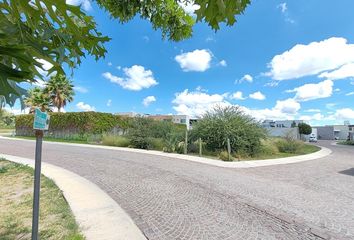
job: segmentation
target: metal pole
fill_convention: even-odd
[[[200,137],[199,139],[199,155],[201,158],[202,154],[202,141]]]
[[[188,152],[188,130],[186,130],[185,139],[184,154],[187,154]]]
[[[231,161],[231,149],[230,140],[231,139],[227,138],[227,142],[228,156],[228,160]]]
[[[41,166],[42,145],[43,133],[44,132],[40,130],[36,130],[36,144],[35,159],[35,163],[34,184],[33,205],[32,231],[32,240],[38,240],[38,235],[39,207],[40,187]]]

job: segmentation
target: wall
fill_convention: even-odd
[[[296,127],[294,128],[266,128],[270,136],[277,137],[284,137],[289,136],[295,139],[300,139],[300,137],[298,133],[298,128]]]
[[[319,127],[315,127],[317,128],[318,140],[334,140],[334,127],[332,126],[317,126]]]

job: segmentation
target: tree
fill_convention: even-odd
[[[26,90],[20,87],[20,83],[25,82],[34,83],[36,78],[43,79],[43,72],[47,71],[47,75],[52,73],[65,74],[64,64],[71,70],[81,63],[81,59],[87,55],[95,56],[96,60],[105,56],[106,50],[103,44],[110,40],[107,36],[103,36],[96,28],[96,24],[93,18],[85,14],[79,7],[66,4],[66,0],[35,0],[31,1],[17,0],[2,0],[0,4],[0,96],[4,96],[7,104],[13,105],[16,100],[26,95]],[[107,11],[113,17],[124,23],[130,20],[137,15],[151,22],[154,29],[160,29],[163,37],[175,42],[192,36],[192,28],[196,21],[204,21],[215,30],[219,29],[219,24],[223,22],[232,26],[236,21],[235,15],[241,14],[250,2],[250,0],[193,0],[162,0],[150,1],[132,0],[128,1],[106,0],[96,0],[99,6]],[[183,5],[194,3],[200,6],[196,13],[196,20],[183,10]],[[49,66],[47,70],[45,64]]]
[[[296,126],[296,122],[294,120],[291,125],[291,128],[295,128]]]
[[[56,76],[51,76],[50,80],[46,83],[46,87],[44,89],[44,93],[48,95],[51,100],[52,105],[56,107],[60,113],[60,109],[65,107],[67,103],[73,101],[73,97],[75,93],[74,93],[72,81],[68,79],[63,75],[54,75]]]
[[[34,88],[29,90],[28,95],[24,100],[25,105],[28,107],[30,107],[30,113],[34,113],[35,108],[39,108],[43,111],[51,111],[51,100],[48,94],[44,93],[42,89],[38,87],[36,87]]]
[[[298,125],[300,137],[302,135],[308,135],[312,133],[312,129],[311,126],[305,123],[299,123]]]
[[[205,114],[193,127],[191,136],[195,139],[201,138],[206,145],[206,148],[211,151],[222,151],[227,149],[227,139],[230,139],[231,148],[234,153],[245,154],[253,156],[260,151],[261,143],[261,139],[265,138],[266,136],[265,130],[251,117],[247,115],[237,106],[230,106],[228,107],[217,107]]]
[[[14,114],[13,114],[9,112],[4,109],[0,109],[0,128],[3,127],[12,127],[14,126],[15,118]]]

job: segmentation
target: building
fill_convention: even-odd
[[[262,122],[262,126],[265,128],[288,128],[297,127],[300,123],[304,123],[304,121],[302,120],[266,120]]]
[[[354,135],[349,133],[354,131],[354,125],[329,125],[325,126],[320,126],[314,127],[318,129],[317,130],[318,139],[321,140],[347,140],[350,135]]]
[[[304,122],[303,120],[266,120],[262,122],[262,127],[265,128],[270,136],[279,137],[291,137],[295,139],[300,139],[299,131],[297,126],[301,123],[305,123]]]

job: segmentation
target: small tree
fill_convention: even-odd
[[[311,126],[305,123],[300,123],[298,124],[299,132],[300,136],[304,135],[308,135],[312,133],[312,130]]]
[[[205,144],[207,149],[214,152],[227,150],[227,140],[229,137],[232,153],[243,154],[252,156],[256,155],[260,150],[261,146],[261,139],[266,137],[266,132],[253,118],[247,115],[238,107],[234,106],[228,107],[217,107],[205,114],[202,119],[197,122],[193,127],[192,132],[192,136],[196,139],[201,138]]]
[[[34,88],[29,90],[28,95],[24,100],[26,106],[29,107],[30,107],[30,113],[34,113],[35,108],[39,108],[43,111],[51,111],[51,102],[50,97],[46,94],[45,94],[41,88],[37,87]]]

